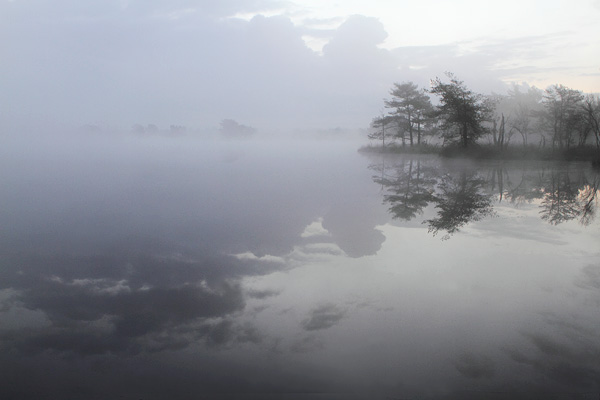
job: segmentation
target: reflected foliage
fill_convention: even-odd
[[[514,167],[506,165],[478,165],[471,168],[465,168],[454,164],[442,165],[435,159],[420,159],[404,158],[393,163],[386,162],[370,165],[371,169],[378,173],[372,177],[374,181],[382,186],[383,202],[389,205],[389,211],[394,219],[410,221],[422,214],[425,207],[432,206],[437,210],[435,216],[423,221],[434,235],[445,231],[445,240],[471,222],[480,220],[494,214],[494,205],[503,202],[519,206],[533,203],[538,205],[540,218],[554,225],[577,219],[582,225],[589,225],[594,219],[599,196],[600,180],[599,174],[580,165],[571,165],[569,169],[562,165],[547,165],[541,166],[533,165]]]
[[[436,217],[425,221],[429,227],[429,231],[435,235],[440,231],[446,231],[445,239],[456,232],[462,227],[472,221],[477,221],[487,216],[492,214],[493,210],[492,204],[491,195],[483,192],[486,181],[477,174],[478,173],[462,171],[457,178],[447,174],[442,176],[438,185],[438,192],[434,200],[438,211]]]
[[[578,193],[579,189],[577,182],[573,182],[570,178],[568,174],[564,174],[551,173],[546,186],[543,191],[542,203],[541,218],[554,225],[573,219],[579,216],[583,211],[579,204]]]
[[[434,186],[436,182],[434,170],[417,160],[410,160],[406,163],[395,165],[390,173],[386,173],[385,164],[380,169],[382,175],[373,179],[387,189],[388,194],[384,194],[384,201],[390,204],[390,211],[394,218],[406,220],[410,220],[422,213],[423,208],[427,206],[434,198]]]

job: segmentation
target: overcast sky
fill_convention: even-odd
[[[289,1],[269,0],[143,0],[0,0],[0,107],[3,126],[17,126],[24,123],[99,124],[128,128],[135,123],[163,126],[177,124],[201,128],[218,126],[221,119],[230,118],[264,131],[343,127],[347,128],[366,127],[373,116],[379,113],[392,82],[413,81],[426,88],[430,79],[450,70],[477,92],[503,91],[505,83],[524,81],[541,88],[558,83],[587,92],[600,92],[600,0],[508,0],[501,2],[476,1],[308,0]]]

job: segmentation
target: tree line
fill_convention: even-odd
[[[381,142],[383,148],[391,145],[414,146],[441,142],[442,146],[454,145],[467,148],[486,141],[502,152],[518,138],[524,148],[533,147],[567,150],[576,147],[594,146],[600,155],[600,97],[569,88],[560,84],[553,85],[544,90],[533,87],[522,88],[515,85],[504,95],[497,94],[485,95],[473,92],[464,83],[451,73],[447,73],[447,81],[438,77],[432,80],[430,89],[421,89],[413,82],[394,83],[390,92],[391,98],[384,100],[386,112],[373,119],[368,137]],[[438,96],[438,105],[432,105],[430,95]]]

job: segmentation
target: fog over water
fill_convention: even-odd
[[[356,151],[368,142],[413,144],[413,126],[420,152],[456,140],[441,114],[430,119],[445,75],[475,106],[475,131],[462,125],[465,147],[490,128],[485,140],[499,150],[512,145],[545,156],[564,146],[592,156],[575,145],[597,145],[599,99],[585,94],[600,93],[600,0],[411,1],[265,0],[0,0],[0,400],[209,399],[597,399],[600,392],[600,223],[597,217],[600,175],[587,163],[473,161]],[[558,92],[569,96],[568,113],[554,113]],[[402,109],[389,98],[412,97],[416,112]]]
[[[584,163],[443,161],[438,158],[358,154],[356,143],[340,141],[212,141],[189,138],[83,135],[29,141],[13,136],[0,148],[0,267],[0,398],[135,398],[151,399],[174,398],[382,398],[596,398],[600,388],[600,306],[599,221],[594,216],[600,177]]]

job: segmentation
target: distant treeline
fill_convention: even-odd
[[[596,157],[600,155],[600,99],[598,95],[586,94],[559,84],[553,85],[544,90],[533,87],[522,88],[514,85],[507,95],[494,94],[486,95],[475,93],[451,73],[447,73],[448,83],[439,78],[432,79],[430,89],[420,89],[413,82],[395,83],[390,92],[391,98],[384,101],[385,108],[390,111],[373,119],[368,137],[381,143],[382,148],[392,147],[421,146],[425,144],[435,144],[444,147],[458,147],[464,149],[486,144],[501,152],[506,151],[510,144],[530,148],[571,151],[575,148],[594,147]],[[439,103],[436,107],[431,102],[429,94],[438,95]]]

